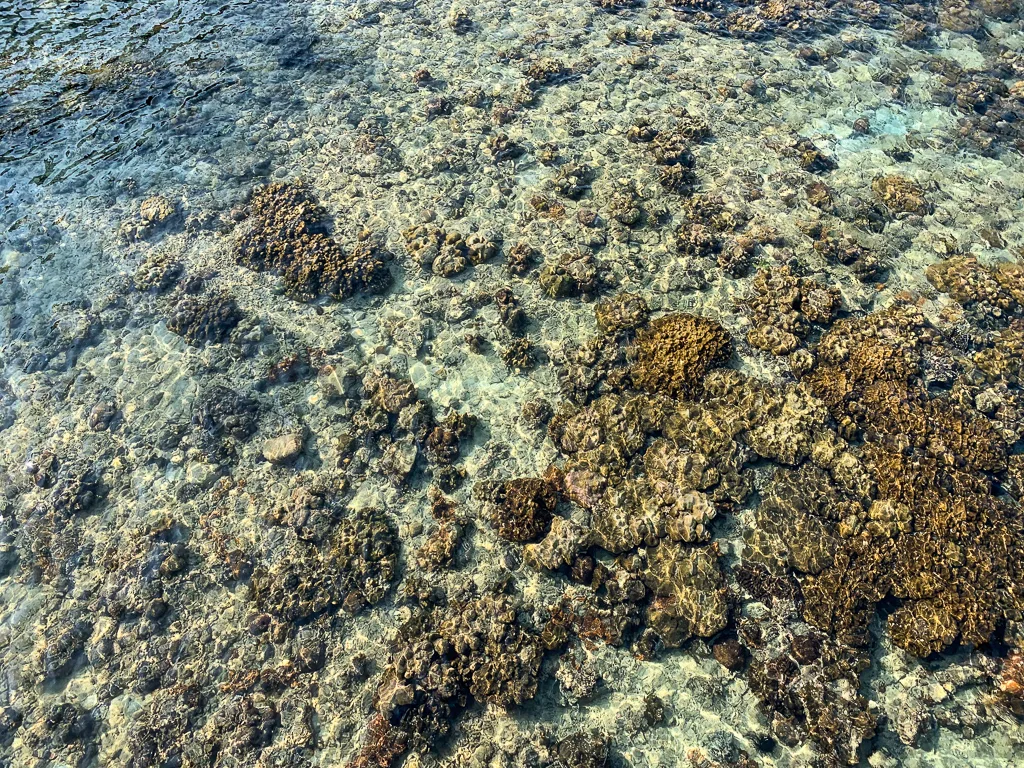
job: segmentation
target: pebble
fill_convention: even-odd
[[[269,439],[263,444],[262,453],[266,460],[275,464],[283,464],[291,462],[301,453],[303,445],[303,434],[295,432]]]

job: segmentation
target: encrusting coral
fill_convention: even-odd
[[[887,624],[896,645],[925,657],[959,643],[981,645],[1002,637],[1022,610],[1022,524],[1014,499],[993,494],[993,481],[1007,470],[1010,424],[978,412],[973,392],[993,381],[1004,387],[1014,380],[1013,366],[1004,361],[1018,331],[1011,325],[973,355],[983,367],[953,383],[953,393],[929,390],[925,376],[944,358],[971,364],[912,303],[898,302],[887,310],[834,322],[840,306],[838,292],[782,267],[758,275],[754,298],[744,302],[756,324],[793,337],[782,353],[807,343],[795,382],[773,387],[719,366],[728,359],[732,343],[718,324],[688,315],[668,315],[646,323],[644,306],[626,294],[600,302],[596,310],[603,335],[580,346],[590,354],[590,383],[563,402],[549,422],[550,437],[565,459],[556,473],[563,498],[586,511],[586,518],[552,518],[547,535],[524,549],[527,563],[590,586],[571,588],[548,629],[556,638],[571,630],[617,644],[636,634],[636,653],[649,654],[651,636],[661,647],[675,647],[695,636],[712,636],[728,627],[731,615],[724,568],[713,545],[714,520],[747,498],[752,484],[746,464],[756,455],[780,466],[755,508],[737,580],[761,600],[794,607],[788,622],[822,636],[833,661],[804,673],[826,655],[755,657],[751,685],[775,719],[776,735],[792,744],[808,738],[844,763],[857,762],[859,745],[875,731],[875,719],[855,692],[864,663],[857,650],[870,642],[869,627],[884,601],[891,601]],[[603,550],[615,556],[614,569],[595,567],[593,553]],[[965,288],[956,297],[971,304]]]
[[[1004,326],[1012,320],[1021,316],[1024,305],[1024,266],[1015,262],[1004,262],[995,267],[987,267],[971,256],[957,256],[929,266],[926,273],[928,279],[938,290],[948,294],[985,327],[995,327]]]
[[[663,541],[648,552],[642,579],[655,597],[648,608],[647,623],[667,648],[677,647],[692,637],[712,637],[727,626],[729,618],[729,602],[723,574],[714,547],[694,547],[668,541]]]
[[[626,331],[635,330],[646,323],[649,313],[649,309],[645,300],[639,295],[624,292],[595,304],[595,316],[598,328],[602,333],[611,334]]]
[[[569,251],[557,259],[548,261],[541,269],[538,280],[541,287],[547,295],[553,298],[559,298],[571,296],[586,296],[594,294],[598,287],[598,265],[589,251]]]
[[[1006,445],[991,423],[968,405],[930,393],[917,383],[923,351],[940,339],[913,307],[899,305],[863,319],[838,322],[817,346],[818,364],[807,376],[811,390],[828,408],[844,438],[864,440],[863,447],[844,449],[842,440],[834,435],[811,446],[814,469],[804,467],[793,473],[782,471],[757,512],[758,525],[751,535],[749,556],[768,564],[784,562],[801,576],[805,619],[848,644],[863,645],[877,604],[890,595],[901,602],[888,618],[895,643],[922,657],[946,648],[957,641],[978,645],[989,641],[1003,621],[1020,609],[1019,541],[1022,529],[1018,513],[993,494],[986,473],[1002,471],[1007,466]],[[773,552],[767,541],[782,546]]]
[[[406,250],[410,258],[422,267],[441,277],[453,277],[463,272],[471,265],[481,264],[495,255],[498,250],[498,239],[495,235],[473,231],[468,236],[456,231],[447,231],[431,223],[411,226],[402,232]]]

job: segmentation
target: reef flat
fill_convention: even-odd
[[[13,767],[742,768],[1024,766],[1024,82],[1024,8],[1019,0],[736,0],[395,1],[38,3],[19,0],[0,9],[8,35],[0,51],[0,678],[0,765]]]

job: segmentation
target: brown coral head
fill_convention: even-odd
[[[698,393],[705,376],[710,369],[727,363],[732,353],[731,337],[721,325],[710,319],[682,313],[661,316],[653,321],[648,328],[638,331],[636,341],[630,350],[633,363],[630,372],[634,386],[647,392],[677,397],[689,397]]]
[[[485,499],[493,504],[490,519],[499,536],[509,541],[520,542],[535,541],[547,533],[553,513],[560,499],[560,495],[557,484],[548,479],[532,478],[517,478],[502,482],[481,484],[478,491]]]
[[[362,240],[348,249],[343,249],[330,234],[331,229],[326,210],[301,185],[277,182],[255,190],[251,202],[249,227],[235,242],[235,260],[249,269],[279,275],[288,294],[297,299],[310,300],[323,296],[342,301],[358,292],[381,293],[390,283],[391,277],[385,256],[370,240]]]

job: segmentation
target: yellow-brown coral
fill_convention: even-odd
[[[698,391],[707,372],[712,368],[727,363],[732,351],[731,337],[717,322],[702,317],[680,313],[663,316],[651,322],[649,327],[638,332],[636,341],[631,350],[634,361],[629,373],[635,386],[648,392],[674,396],[689,396]]]
[[[897,175],[878,176],[872,183],[872,189],[876,196],[891,210],[896,213],[908,213],[920,215],[926,215],[932,212],[932,205],[926,200],[923,188],[915,182],[905,177]]]

